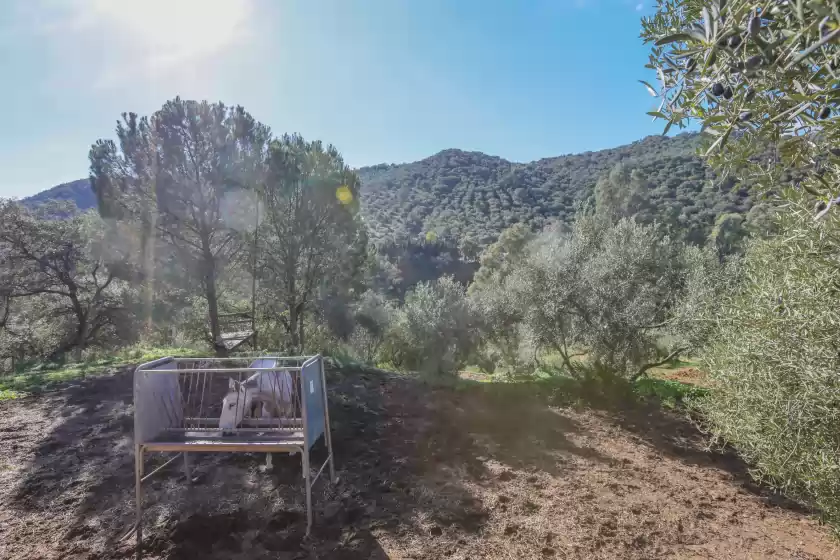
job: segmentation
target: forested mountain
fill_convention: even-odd
[[[745,213],[753,206],[748,193],[732,182],[721,183],[696,155],[700,135],[689,133],[673,137],[651,136],[625,146],[599,151],[544,159],[524,164],[514,163],[478,152],[446,150],[419,162],[397,165],[384,164],[360,169],[363,207],[374,241],[399,243],[424,237],[431,231],[437,239],[462,240],[469,237],[481,246],[491,243],[502,230],[519,221],[537,229],[552,221],[570,222],[577,203],[592,196],[598,180],[622,163],[625,175],[645,194],[648,218],[674,225],[688,239],[700,243],[709,235],[717,216],[727,213]]]
[[[627,183],[616,188],[634,189],[646,199],[637,211],[645,221],[659,220],[690,241],[701,243],[708,237],[718,216],[729,213],[747,213],[753,204],[748,192],[733,181],[721,182],[696,155],[700,135],[688,133],[673,137],[651,136],[628,145],[600,151],[554,157],[523,164],[480,153],[449,149],[417,162],[402,164],[382,164],[360,169],[362,209],[373,241],[380,245],[403,245],[422,242],[432,237],[451,246],[461,246],[467,239],[480,248],[495,240],[501,231],[519,221],[538,229],[551,222],[570,222],[577,204],[593,195],[596,183],[620,165],[622,170],[614,180]],[[51,199],[72,200],[82,209],[96,206],[87,178],[58,186],[23,200],[29,206]]]
[[[54,187],[24,199],[23,201],[26,206],[33,207],[51,200],[62,201],[69,201],[74,202],[77,207],[81,209],[88,209],[96,206],[96,198],[91,188],[89,179],[85,178],[58,185]]]

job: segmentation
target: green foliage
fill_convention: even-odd
[[[709,238],[709,244],[717,250],[722,255],[740,253],[742,249],[742,245],[748,232],[744,224],[744,215],[729,213],[719,215]]]
[[[592,197],[598,182],[620,164],[626,169],[627,181],[621,183],[621,189],[633,187],[634,191],[625,215],[641,214],[638,220],[648,224],[655,220],[668,226],[672,237],[698,244],[706,242],[718,214],[748,211],[754,202],[742,185],[733,180],[722,181],[695,155],[701,139],[695,134],[683,134],[673,138],[649,137],[629,145],[607,150],[545,159],[525,164],[518,164],[476,152],[446,150],[419,162],[399,165],[382,165],[360,169],[362,210],[371,231],[371,240],[377,245],[394,242],[398,245],[424,237],[427,231],[437,231],[437,240],[450,239],[456,245],[465,237],[485,247],[497,239],[501,232],[518,223],[538,232],[551,223],[571,224],[579,203]]]
[[[40,207],[33,211],[11,201],[0,201],[0,314],[0,362],[7,360],[21,361],[35,357],[56,357],[73,349],[78,353],[87,347],[130,342],[133,334],[131,314],[127,312],[131,296],[128,286],[117,279],[116,272],[124,260],[124,255],[106,241],[104,223],[94,214],[80,214],[71,206],[56,203]],[[48,219],[61,214],[64,219]]]
[[[449,277],[443,277],[432,283],[421,282],[406,297],[405,303],[392,324],[383,353],[383,359],[403,369],[414,370],[433,375],[454,374],[466,361],[474,345],[475,329],[464,287]]]
[[[477,288],[488,283],[493,279],[502,280],[518,266],[525,254],[526,245],[534,238],[534,234],[525,224],[517,223],[503,231],[497,240],[480,254],[480,267],[474,278],[474,282],[470,289]]]
[[[840,247],[840,221],[834,214],[817,223],[812,219],[810,205],[802,197],[793,200],[781,218],[779,236],[749,243],[743,263],[731,272],[738,280],[732,289],[717,297],[707,312],[716,326],[703,360],[710,374],[712,391],[701,407],[712,433],[723,442],[734,444],[755,468],[757,475],[791,495],[812,501],[835,523],[840,522],[840,435],[840,356],[837,342],[840,335],[840,284],[838,278]]]
[[[377,243],[373,257],[371,287],[401,301],[408,292],[421,282],[433,282],[443,276],[451,276],[463,284],[469,284],[478,265],[475,259],[463,260],[460,248],[450,240],[444,238],[431,241],[422,240],[418,241],[407,240]]]
[[[529,358],[525,356],[525,333],[522,326],[523,312],[520,298],[508,288],[506,281],[510,275],[519,273],[535,236],[524,224],[516,224],[502,232],[498,240],[489,246],[481,255],[481,266],[468,290],[470,301],[475,317],[479,322],[482,335],[474,358],[485,371],[493,372],[498,364],[512,373],[528,367]]]
[[[775,189],[787,182],[789,168],[796,168],[801,188],[822,199],[821,213],[837,196],[836,185],[840,179],[840,152],[836,148],[840,134],[840,120],[836,116],[840,55],[840,13],[835,3],[792,1],[758,4],[744,0],[657,0],[657,14],[643,20],[642,38],[653,45],[648,67],[657,71],[660,87],[647,86],[661,101],[658,110],[649,114],[667,121],[667,126],[684,126],[691,119],[701,122],[707,134],[704,149],[716,168],[746,177],[766,190]]]
[[[387,334],[397,315],[397,307],[382,295],[369,290],[363,294],[355,305],[354,316],[355,326],[348,341],[355,353],[363,363],[374,363],[379,354]]]
[[[581,367],[572,360],[576,354],[585,353],[591,363],[628,377],[642,373],[645,365],[657,356],[657,339],[668,324],[673,309],[682,296],[684,288],[685,264],[680,245],[661,235],[654,226],[646,226],[625,218],[613,225],[597,214],[580,214],[570,233],[549,232],[539,237],[529,247],[521,268],[507,277],[501,290],[510,293],[521,316],[522,325],[537,348],[550,349],[559,353],[569,374],[582,374]]]
[[[265,298],[261,306],[264,312],[279,318],[288,335],[291,348],[300,349],[306,346],[304,315],[321,290],[325,300],[342,300],[354,286],[367,258],[367,241],[366,232],[357,218],[358,198],[358,177],[346,166],[335,146],[325,146],[320,142],[308,142],[298,135],[286,135],[272,142],[266,164],[266,182],[258,191],[265,210],[265,218],[259,233],[261,241],[258,253],[259,277]],[[322,306],[323,312],[337,306]]]
[[[597,182],[594,192],[595,206],[597,212],[613,221],[626,217],[635,217],[639,222],[646,223],[653,221],[650,193],[652,187],[639,169],[631,169],[623,163],[618,163],[610,172],[603,175]],[[673,216],[663,215],[663,217],[673,219]]]
[[[659,379],[648,377],[638,379],[634,385],[634,392],[641,397],[655,397],[664,406],[671,409],[688,407],[692,407],[700,399],[708,395],[707,389],[684,383],[677,381]]]

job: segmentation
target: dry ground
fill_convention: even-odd
[[[341,482],[335,487],[317,485],[315,531],[311,539],[304,539],[299,460],[277,456],[273,473],[260,472],[263,456],[230,454],[197,457],[197,481],[187,486],[178,469],[166,470],[147,484],[147,558],[399,559],[656,558],[749,558],[824,559],[840,557],[837,541],[807,512],[749,483],[744,467],[735,456],[705,452],[702,437],[689,423],[654,406],[635,406],[622,411],[554,405],[558,401],[523,384],[477,384],[462,389],[432,388],[413,380],[377,372],[329,374],[335,448]],[[127,558],[133,554],[133,539],[120,540],[133,523],[132,405],[130,372],[125,370],[31,398],[0,403],[0,559]]]
[[[705,372],[697,367],[681,367],[673,369],[660,369],[652,373],[652,376],[661,379],[676,381],[701,387],[709,387],[709,381]]]

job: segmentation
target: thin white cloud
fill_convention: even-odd
[[[77,66],[86,62],[95,68],[88,82],[95,88],[106,88],[123,85],[131,78],[159,79],[186,65],[200,65],[207,69],[214,56],[231,49],[247,40],[251,33],[253,17],[253,0],[54,0],[33,8],[23,1],[19,20],[24,22],[30,33],[43,37],[54,44],[58,58],[77,56],[84,50],[85,58],[72,63]]]
[[[643,3],[638,3],[635,8],[636,11],[641,11],[645,8],[644,7]]]

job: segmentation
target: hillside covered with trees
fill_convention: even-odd
[[[399,165],[379,165],[360,169],[363,211],[374,241],[403,243],[426,236],[460,242],[467,240],[482,247],[494,241],[505,228],[517,223],[523,223],[538,231],[551,222],[571,223],[577,205],[593,197],[598,180],[612,178],[616,188],[636,191],[636,213],[643,213],[643,222],[659,221],[668,225],[686,239],[700,244],[708,237],[718,216],[729,213],[747,213],[754,203],[747,190],[732,180],[720,181],[696,154],[701,139],[698,134],[685,133],[674,137],[651,136],[625,146],[593,152],[544,159],[525,164],[514,163],[478,152],[446,150],[419,162]]]
[[[662,223],[679,236],[696,244],[705,243],[720,216],[733,213],[747,215],[744,225],[749,226],[760,220],[763,214],[757,211],[749,215],[755,201],[744,186],[733,180],[721,180],[696,154],[701,141],[699,134],[685,133],[673,137],[651,136],[625,146],[598,151],[554,157],[523,164],[476,152],[449,149],[417,162],[401,164],[381,164],[360,169],[362,213],[372,241],[388,255],[394,252],[389,245],[401,247],[434,240],[462,251],[469,260],[495,240],[504,229],[516,223],[528,224],[536,232],[551,223],[571,223],[577,205],[593,200],[599,179],[620,191],[633,192],[635,199],[623,212],[638,216],[639,221]],[[88,180],[83,179],[55,187],[23,200],[30,207],[52,200],[72,201],[82,210],[95,207],[96,200]]]

